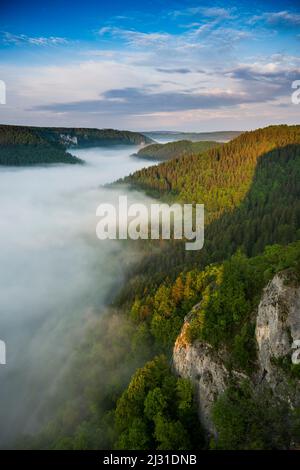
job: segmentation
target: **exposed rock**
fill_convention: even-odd
[[[292,282],[287,272],[282,272],[274,277],[265,288],[258,308],[255,333],[258,351],[258,365],[259,373],[255,375],[254,386],[258,386],[264,381],[271,386],[274,395],[284,399],[292,406],[300,402],[300,380],[294,380],[292,386],[285,372],[276,361],[288,357],[291,362],[292,347],[293,341],[300,339],[300,285]],[[226,389],[229,379],[233,376],[238,380],[248,377],[239,371],[228,371],[224,364],[224,351],[215,351],[210,344],[199,341],[190,344],[187,338],[187,331],[190,319],[199,308],[199,303],[192,310],[185,319],[181,332],[176,341],[173,352],[173,363],[175,372],[182,377],[190,379],[195,386],[198,401],[199,417],[205,429],[211,434],[216,434],[211,418],[211,408],[216,398]]]
[[[278,274],[272,279],[264,290],[262,298],[258,308],[255,334],[258,348],[258,361],[261,380],[265,380],[271,387],[275,395],[288,400],[292,404],[299,400],[299,386],[292,387],[287,382],[284,371],[279,366],[281,360],[287,359],[292,362],[293,345],[295,341],[300,339],[300,286],[290,281],[288,272],[283,272]]]
[[[215,430],[212,422],[210,418],[211,407],[217,396],[225,390],[227,380],[229,375],[227,370],[217,355],[213,352],[212,348],[209,344],[202,342],[196,342],[191,345],[186,341],[186,330],[188,327],[188,322],[186,321],[180,334],[177,339],[174,347],[173,358],[174,368],[177,374],[182,377],[189,378],[196,388],[200,419],[205,429],[210,433],[215,434]]]
[[[76,136],[72,136],[67,134],[60,134],[60,138],[62,143],[65,145],[72,145],[72,144],[76,146],[78,144],[78,140]]]

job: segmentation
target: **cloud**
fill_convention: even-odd
[[[67,39],[60,37],[53,36],[47,37],[32,37],[22,34],[13,34],[9,32],[2,32],[2,42],[5,44],[23,45],[26,44],[37,46],[50,46],[63,45],[68,43]]]
[[[191,69],[187,68],[157,68],[156,70],[159,72],[170,74],[184,74],[193,73],[193,71]]]
[[[261,15],[258,15],[251,18],[250,22],[255,23],[259,21],[265,21],[269,24],[273,26],[290,27],[295,27],[300,26],[300,14],[295,13],[287,11],[281,11],[279,12],[266,12]]]
[[[240,65],[229,71],[226,73],[232,78],[239,79],[239,80],[272,84],[278,87],[278,88],[283,86],[290,89],[291,82],[297,79],[300,75],[300,67],[284,66],[271,62],[266,64],[261,64],[257,63],[250,65],[248,64]]]
[[[198,110],[215,110],[228,107],[253,104],[261,104],[275,101],[282,97],[289,97],[291,90],[291,83],[300,76],[300,62],[295,56],[276,55],[271,56],[271,61],[238,64],[230,68],[223,68],[207,69],[204,73],[203,69],[195,70],[191,67],[155,67],[158,74],[155,81],[155,75],[151,74],[154,81],[147,84],[143,78],[145,73],[149,74],[148,69],[140,68],[140,79],[136,79],[134,85],[130,85],[130,79],[123,87],[119,86],[120,80],[115,87],[108,81],[100,96],[95,87],[93,96],[72,99],[53,100],[44,104],[37,103],[29,109],[34,112],[41,111],[51,113],[66,113],[70,115],[74,113],[107,116],[125,116],[152,115],[156,113],[167,113]],[[159,74],[178,74],[178,82],[166,85]],[[201,73],[206,75],[204,82],[201,76],[196,82],[194,73]],[[123,73],[133,72],[134,68],[128,68]],[[180,81],[180,75],[184,76],[184,81]]]
[[[35,123],[37,118],[44,123],[71,123],[84,125],[129,127],[133,122],[137,129],[154,121],[154,113],[163,113],[163,126],[168,125],[168,119],[180,118],[186,113],[191,121],[193,116],[231,113],[244,111],[243,120],[247,120],[247,110],[262,107],[269,100],[275,103],[281,95],[288,100],[290,92],[290,81],[297,71],[298,63],[290,56],[285,62],[272,58],[282,43],[289,47],[292,55],[297,48],[299,33],[295,29],[293,37],[286,38],[285,31],[271,26],[277,23],[297,23],[299,15],[288,11],[265,13],[266,9],[260,10],[255,18],[250,10],[223,7],[204,6],[202,2],[195,3],[202,6],[188,9],[184,1],[173,16],[166,9],[157,22],[134,11],[124,24],[123,18],[112,17],[104,23],[98,23],[98,29],[91,31],[90,41],[85,38],[63,63],[55,60],[46,67],[39,63],[40,54],[32,56],[25,67],[16,62],[15,70],[10,70],[12,64],[3,65],[0,76],[10,84],[10,106],[0,110],[3,114],[3,119]],[[6,41],[18,44],[26,43],[40,45],[67,42],[65,38],[56,38],[54,30],[51,37],[36,38],[23,35],[6,34]],[[281,36],[285,36],[285,42],[280,42]]]
[[[248,90],[248,93],[253,93],[254,97],[258,92],[260,96],[265,95],[264,101],[290,97],[291,91],[291,86],[293,81],[298,79],[300,75],[300,67],[295,66],[293,65],[285,64],[283,59],[283,63],[276,63],[272,62],[264,64],[258,63],[250,64],[242,64],[224,73],[229,77],[237,80],[242,84],[243,88]]]
[[[233,18],[232,14],[232,10],[223,8],[213,7],[209,7],[211,8],[203,8],[202,11],[203,16],[209,17],[220,18],[224,19],[227,18]]]
[[[200,15],[207,18],[214,18],[227,19],[232,18],[230,9],[221,8],[217,7],[190,7],[192,8],[188,8],[181,10],[176,10],[169,12],[169,16],[176,18],[183,16],[191,16]]]
[[[173,34],[165,32],[145,32],[134,30],[123,29],[115,26],[104,26],[98,32],[99,36],[111,39],[122,40],[126,46],[143,49],[145,51],[147,47],[152,55],[160,53],[159,57],[161,61],[167,60],[175,54],[182,53],[186,59],[188,51],[194,52],[205,49],[210,49],[210,58],[219,49],[231,51],[238,42],[249,38],[253,35],[250,31],[246,31],[240,28],[233,28],[220,25],[218,18],[211,21],[207,21],[199,26],[197,23],[180,34]],[[162,59],[161,54],[164,52],[166,56]],[[180,67],[169,67],[172,68],[182,68]]]
[[[220,27],[212,32],[210,37],[211,41],[214,41],[220,45],[225,45],[231,48],[233,47],[235,43],[251,38],[254,34],[252,32],[240,29]]]
[[[109,114],[113,113],[129,115],[132,114],[139,114],[143,115],[155,113],[168,112],[174,112],[184,110],[209,109],[214,109],[248,103],[260,102],[266,99],[266,89],[258,89],[255,94],[244,91],[211,90],[203,93],[180,91],[169,91],[153,92],[146,88],[127,87],[127,88],[114,89],[108,90],[102,94],[101,99],[62,103],[53,103],[53,104],[37,106],[31,109],[38,111],[48,111],[58,113],[75,112]],[[273,99],[273,94],[269,92],[268,99]]]
[[[129,45],[138,46],[148,46],[153,44],[157,46],[165,44],[173,37],[169,33],[161,32],[154,32],[150,33],[142,32],[134,30],[129,30],[116,27],[112,26],[106,26],[101,28],[98,32],[100,36],[104,36],[108,35],[112,37],[117,37],[125,40]]]

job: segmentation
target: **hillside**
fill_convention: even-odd
[[[150,442],[155,449],[175,449],[182,445],[184,449],[202,448],[206,446],[224,449],[286,449],[300,442],[298,415],[300,408],[300,366],[291,363],[292,343],[299,334],[296,309],[300,293],[300,242],[285,247],[275,246],[266,250],[262,256],[250,259],[240,254],[219,265],[209,266],[203,271],[197,269],[181,273],[174,282],[166,280],[155,293],[133,306],[130,313],[133,321],[138,324],[144,335],[147,328],[154,339],[156,346],[165,347],[166,354],[173,349],[173,364],[177,377],[168,380],[167,360],[160,356],[147,363],[134,374],[127,388],[118,400],[116,408],[117,448],[126,449],[146,449]],[[193,390],[197,392],[195,396],[201,427],[194,425]],[[137,439],[138,429],[142,430],[142,439]]]
[[[268,293],[278,277],[284,281],[279,286],[283,300],[282,290],[295,290],[300,293],[299,269],[300,247],[299,242],[286,246],[274,246],[267,249],[263,255],[250,259],[238,254],[225,263],[180,273],[174,281],[165,280],[158,289],[135,301],[130,310],[112,311],[100,316],[87,335],[74,359],[65,384],[59,395],[59,410],[56,416],[35,439],[19,443],[21,447],[44,449],[118,449],[197,450],[210,448],[241,449],[285,449],[300,443],[299,420],[299,368],[290,362],[291,337],[288,332],[288,320],[297,303],[291,297],[288,311],[285,303],[279,302]],[[283,333],[286,342],[276,361],[264,355],[259,335],[255,330],[256,322],[259,328],[271,327],[273,334]],[[263,319],[269,305],[279,307],[278,314],[284,311],[284,322],[265,325]],[[286,401],[271,390],[275,379],[280,383],[280,390],[285,392]],[[267,379],[263,368],[266,362],[271,374]],[[220,438],[215,440],[215,429]],[[217,339],[213,335],[220,329]]]
[[[200,141],[210,141],[227,142],[233,139],[242,133],[242,131],[225,131],[203,132],[191,132],[169,131],[146,131],[142,133],[150,138],[155,140],[168,141],[174,141],[187,140],[195,142]]]
[[[240,256],[236,256],[210,273],[211,279],[204,282],[206,286],[198,304],[193,308],[186,318],[173,350],[173,360],[176,371],[180,377],[191,380],[197,390],[199,418],[211,439],[211,445],[222,449],[288,448],[299,443],[300,435],[297,423],[300,404],[300,365],[292,362],[293,344],[300,335],[297,306],[300,296],[300,252],[298,243],[284,248],[278,246],[267,249],[263,256],[248,260]],[[209,267],[205,272],[208,279]]]
[[[119,145],[136,145],[150,143],[151,140],[140,134],[132,132],[107,129],[61,128],[0,125],[0,165],[13,165],[18,166],[27,165],[57,163],[83,163],[80,159],[71,155],[66,149],[73,147],[79,148],[84,147]]]
[[[198,252],[187,253],[182,242],[150,242],[140,263],[128,272],[126,284],[114,302],[114,310],[100,320],[87,337],[70,372],[66,402],[62,401],[56,418],[35,443],[36,447],[43,448],[192,449],[214,448],[239,449],[286,449],[300,442],[299,423],[299,369],[290,362],[291,341],[295,334],[291,318],[297,310],[299,289],[300,231],[300,126],[274,126],[245,134],[217,149],[210,150],[199,157],[185,156],[136,173],[125,179],[126,182],[172,201],[201,202],[205,199],[207,219],[204,249]],[[268,327],[277,338],[282,334],[284,348],[273,358],[267,353],[275,345],[261,340],[260,332],[266,332]],[[122,363],[122,373],[117,378],[112,372],[103,386],[103,363],[111,372]],[[106,325],[118,310],[111,327]],[[99,403],[99,389],[104,387],[103,395]],[[104,333],[104,347],[99,346]],[[283,293],[296,292],[294,296]],[[111,355],[107,355],[108,344]]]
[[[267,154],[274,157],[276,153],[280,157],[279,162],[283,159],[289,160],[289,155],[294,150],[288,145],[300,145],[300,126],[271,126],[266,128],[250,132],[246,132],[230,142],[202,153],[200,159],[197,154],[189,155],[141,170],[123,179],[122,182],[130,184],[134,187],[146,190],[150,195],[189,203],[205,203],[208,220],[218,216],[226,210],[233,209],[242,201],[250,187],[257,166]],[[298,153],[298,146],[294,151]]]
[[[204,250],[191,254],[184,251],[183,243],[160,244],[160,253],[151,253],[131,275],[131,279],[119,297],[118,305],[125,307],[143,338],[151,338],[156,348],[168,356],[173,349],[173,365],[178,379],[186,380],[196,392],[197,410],[210,447],[228,449],[286,449],[299,444],[300,381],[299,366],[291,363],[292,341],[299,336],[297,307],[300,293],[300,242],[288,243],[300,239],[300,126],[275,126],[245,134],[219,149],[208,151],[205,158],[184,157],[138,172],[124,181],[133,181],[134,187],[142,187],[158,197],[189,202],[189,194],[195,202],[206,201],[207,221]],[[144,448],[134,438],[138,426],[143,429],[145,442],[150,441],[158,448],[176,448],[178,440],[191,449],[197,437],[199,449],[204,436],[198,429],[195,434],[188,428],[185,416],[181,414],[179,427],[176,407],[171,416],[167,405],[171,399],[162,379],[151,386],[164,361],[156,357],[157,363],[149,362],[135,373],[128,387],[116,404],[116,424],[119,434],[117,448]],[[158,415],[146,413],[148,401],[154,396],[165,406],[156,405]],[[175,403],[178,398],[178,386],[174,385],[172,397]],[[151,385],[147,388],[142,387],[146,380]],[[137,399],[131,393],[133,386],[136,391]],[[191,393],[186,385],[186,398]],[[154,369],[149,378],[149,367]]]
[[[221,261],[227,258],[240,248],[249,256],[260,254],[266,245],[276,243],[286,244],[300,238],[300,161],[299,126],[276,126],[245,134],[217,150],[213,149],[197,157],[182,157],[138,172],[122,180],[138,188],[143,188],[150,194],[169,201],[204,202],[206,223],[204,248],[198,252],[190,253],[184,249],[184,244],[179,241],[169,242],[160,242],[160,250],[152,253],[144,258],[131,274],[131,279],[120,295],[120,302],[131,302],[134,296],[129,293],[135,291],[137,296],[142,295],[163,280],[166,272],[172,277],[182,270]]]
[[[140,133],[123,130],[107,129],[77,128],[32,128],[31,129],[50,141],[56,141],[68,147],[69,146],[79,148],[86,147],[120,145],[143,145],[153,143],[152,139]]]
[[[182,140],[180,141],[171,142],[164,144],[150,144],[145,147],[141,148],[135,156],[142,158],[148,159],[163,160],[169,160],[177,157],[181,157],[185,155],[195,155],[212,148],[222,145],[217,142],[213,141],[205,141],[193,142],[186,140]]]
[[[64,146],[57,141],[50,142],[37,132],[33,131],[32,128],[23,126],[14,126],[0,125],[0,165],[13,166],[23,166],[39,164],[64,163],[69,164],[83,163],[80,159],[67,152]]]

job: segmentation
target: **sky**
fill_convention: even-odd
[[[243,130],[281,123],[299,123],[300,106],[292,103],[292,82],[300,79],[300,2],[295,0],[277,1],[195,1],[187,0],[162,2],[157,0],[98,1],[0,0],[0,79],[6,83],[6,104],[0,104],[0,123],[13,124],[112,128],[136,130],[179,130],[192,131]]]

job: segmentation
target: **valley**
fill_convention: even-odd
[[[264,347],[258,332],[261,304],[268,286],[283,278],[298,297],[300,248],[299,244],[300,222],[300,126],[271,126],[240,135],[228,143],[179,141],[145,146],[139,153],[150,152],[155,161],[131,156],[137,147],[125,145],[94,147],[92,138],[90,147],[79,148],[73,132],[65,142],[55,140],[61,131],[44,130],[42,135],[29,131],[16,132],[16,145],[35,146],[41,152],[53,141],[54,149],[65,149],[82,165],[27,166],[16,170],[4,165],[1,170],[3,237],[6,248],[0,260],[7,268],[1,283],[1,333],[7,346],[7,365],[0,370],[4,386],[0,389],[1,419],[11,431],[0,436],[2,447],[16,445],[21,448],[88,449],[92,448],[153,449],[256,448],[289,448],[297,439],[297,416],[293,410],[298,410],[299,365],[291,363],[292,344],[300,333],[295,330],[285,340],[286,348],[274,358],[261,355]],[[186,252],[184,240],[96,240],[96,209],[99,202],[118,203],[123,197],[150,205],[151,201],[205,204],[205,245],[200,251]],[[237,438],[230,424],[236,400],[240,415],[235,425],[241,428]],[[254,407],[251,417],[253,429],[245,441],[243,428],[250,419],[248,408]],[[161,149],[168,149],[164,156],[168,161],[159,163]],[[10,217],[17,209],[22,214],[18,221]],[[255,430],[257,421],[263,423],[260,433]],[[258,401],[264,402],[264,409],[254,405]],[[19,224],[23,228],[21,238],[17,229]],[[13,292],[10,286],[12,277],[15,281]],[[221,416],[229,414],[229,424]],[[23,386],[20,400],[18,383]],[[285,324],[277,334],[284,335]],[[296,305],[290,300],[289,311]],[[280,388],[289,398],[284,400]],[[22,337],[16,334],[22,326]],[[289,424],[281,417],[288,416]]]

